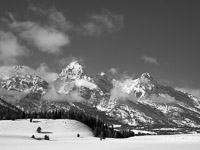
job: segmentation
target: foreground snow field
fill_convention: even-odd
[[[127,150],[161,150],[159,149],[166,150],[189,150],[199,150],[200,146],[200,134],[174,135],[168,135],[156,136],[158,135],[146,136],[134,137],[126,139],[108,139],[101,141],[97,138],[93,137],[92,132],[88,127],[81,123],[77,121],[73,120],[44,120],[41,119],[37,120],[33,120],[34,122],[30,124],[29,120],[4,121],[0,121],[0,150],[53,150],[57,149],[80,150]],[[32,134],[37,138],[43,138],[45,134],[50,135],[50,141],[42,140],[36,140],[31,138]],[[35,131],[39,125],[42,129],[43,133],[39,134]],[[79,132],[80,138],[76,137]]]

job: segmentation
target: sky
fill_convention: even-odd
[[[199,64],[200,64],[199,56],[200,44],[200,2],[193,0],[155,0],[151,1],[147,0],[89,0],[28,0],[13,1],[9,0],[1,0],[0,11],[0,64],[2,67],[16,65],[25,65],[39,71],[54,72],[59,73],[71,60],[76,60],[84,64],[86,72],[92,76],[103,71],[113,77],[126,76],[137,77],[145,72],[149,72],[159,83],[187,91],[199,97],[200,97],[200,82],[199,78],[200,74]]]

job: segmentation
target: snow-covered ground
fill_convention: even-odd
[[[39,120],[34,120],[33,119],[34,123],[30,123],[29,120],[4,121],[0,121],[0,150],[53,150],[57,149],[78,150],[161,150],[189,150],[196,150],[200,148],[200,134],[174,135],[163,135],[139,136],[126,139],[108,139],[101,141],[97,138],[93,137],[91,130],[86,126],[78,121],[70,120]],[[36,140],[31,138],[32,134],[37,138],[43,138],[45,134],[50,135],[50,141],[42,140]],[[42,132],[45,132],[40,134],[36,132],[37,127],[42,127]],[[80,138],[76,137],[79,132]]]

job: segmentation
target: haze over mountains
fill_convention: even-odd
[[[22,110],[27,111],[42,111],[44,110],[49,111],[58,109],[66,111],[73,107],[74,108],[89,114],[96,115],[107,121],[110,119],[119,123],[135,126],[145,126],[150,127],[154,126],[177,127],[200,127],[200,99],[197,98],[188,93],[184,93],[176,90],[172,87],[160,85],[149,73],[144,73],[139,77],[135,79],[128,78],[123,80],[119,80],[113,79],[102,72],[91,78],[85,71],[83,66],[76,61],[72,61],[62,70],[60,74],[53,79],[52,82],[48,82],[38,75],[37,75],[35,71],[26,66],[15,66],[10,68],[1,76],[0,83],[1,87],[0,92],[1,100],[0,105],[3,105],[5,101]]]

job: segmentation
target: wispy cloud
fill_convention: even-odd
[[[30,10],[35,14],[39,15],[39,16],[44,24],[48,24],[47,23],[51,26],[57,29],[65,32],[70,30],[74,27],[73,26],[72,22],[68,19],[67,20],[65,16],[62,12],[58,11],[55,7],[52,7],[48,9],[43,9],[32,4],[29,5],[29,10]]]
[[[49,89],[45,95],[43,95],[41,99],[43,100],[54,101],[60,101],[75,102],[79,102],[84,101],[86,100],[82,97],[81,96],[80,92],[76,91],[73,91],[69,94],[61,94],[57,92],[58,90],[59,87],[64,85],[60,85],[58,87],[53,84],[50,84],[50,88]]]
[[[151,64],[158,65],[158,62],[156,58],[154,57],[143,55],[142,57],[142,61],[143,59],[145,63],[150,63]]]
[[[30,45],[32,45],[36,47],[40,50],[44,52],[52,53],[54,54],[58,54],[60,53],[62,49],[60,49],[64,46],[68,45],[70,42],[69,36],[65,34],[56,29],[49,26],[42,26],[39,24],[35,22],[31,22],[27,21],[23,22],[18,22],[16,21],[12,23],[11,22],[10,26],[13,30],[14,29],[20,33],[20,37],[27,41]]]
[[[38,75],[48,82],[49,83],[53,82],[58,76],[58,74],[54,72],[52,72],[48,65],[45,63],[41,63],[40,65],[36,70],[37,75]]]
[[[175,98],[170,96],[167,94],[162,94],[158,95],[154,94],[150,96],[150,98],[153,102],[158,103],[165,103],[163,104],[170,103],[176,103],[176,102]]]
[[[0,30],[0,61],[5,65],[12,65],[17,63],[17,59],[15,58],[22,56],[26,54],[26,48],[19,43],[15,35],[10,32],[5,32]]]
[[[0,61],[6,64],[17,64],[17,58],[26,54],[26,50],[28,49],[32,52],[32,49],[41,51],[46,53],[53,54],[60,54],[64,49],[67,46],[71,43],[71,37],[70,39],[71,32],[77,32],[82,33],[82,35],[98,36],[103,33],[119,31],[124,25],[124,16],[122,15],[113,13],[107,10],[104,10],[99,13],[95,13],[87,16],[89,19],[75,25],[69,20],[63,12],[59,11],[54,7],[52,7],[45,9],[32,4],[30,4],[27,13],[27,19],[24,17],[15,16],[12,12],[7,12],[7,18],[1,18],[1,22],[6,23],[5,29],[10,31],[9,32],[1,31],[0,42]],[[65,65],[71,59],[65,58],[60,61],[60,64]],[[79,57],[77,60],[83,62]]]
[[[111,68],[106,72],[110,73],[111,76],[115,79],[121,82],[123,82],[127,80],[131,80],[136,78],[136,74],[127,72],[128,71],[123,71],[119,69],[121,68],[117,68],[113,67]]]
[[[112,80],[113,88],[111,90],[111,99],[126,100],[136,101],[137,99],[137,98],[133,92],[130,92],[126,90],[125,89],[128,84],[129,86],[132,81],[132,80],[130,77],[129,79],[125,79],[124,81],[124,79],[118,80]]]
[[[70,44],[70,40],[68,32],[72,27],[72,23],[66,19],[63,13],[59,11],[54,7],[52,7],[48,9],[43,9],[39,7],[33,6],[35,5],[30,5],[29,8],[29,15],[31,11],[33,13],[29,19],[30,20],[20,21],[10,12],[8,14],[8,18],[3,21],[7,23],[11,30],[14,30],[19,35],[18,38],[22,39],[28,43],[23,42],[25,43],[24,44],[33,46],[37,48],[41,51],[53,54],[59,54],[62,50],[63,47],[68,45]]]
[[[59,11],[55,7],[51,7],[46,9],[30,4],[28,9],[29,11],[28,13],[30,16],[28,20],[20,20],[17,18],[10,12],[7,13],[7,18],[2,19],[7,23],[11,30],[15,32],[18,38],[22,39],[28,43],[22,43],[27,46],[33,46],[37,48],[41,51],[53,54],[58,54],[62,52],[63,47],[69,45],[71,41],[70,39],[69,32],[70,31],[82,33],[84,35],[96,36],[100,35],[105,32],[114,32],[120,30],[124,25],[124,15],[115,14],[107,10],[103,10],[101,13],[97,13],[88,15],[88,21],[86,21],[81,25],[75,25],[68,19],[66,19],[66,15]],[[29,14],[32,13],[32,15]]]
[[[105,25],[109,31],[115,31],[121,29],[124,25],[124,16],[122,15],[115,14],[109,11],[105,10],[103,10],[101,14],[95,14],[90,16],[92,20],[96,21],[98,23]]]
[[[83,35],[95,36],[99,36],[103,31],[104,30],[102,26],[99,25],[94,23],[95,22],[89,22],[87,23],[82,25],[82,28],[80,30],[82,34],[83,32]]]
[[[95,14],[89,15],[89,21],[85,23],[81,26],[80,30],[84,35],[97,36],[101,35],[104,32],[112,32],[120,30],[124,25],[124,16],[122,15],[115,14],[109,11],[105,10],[104,10],[99,14]]]
[[[118,74],[119,70],[119,68],[111,68],[107,71],[110,73],[114,75],[114,74]]]

